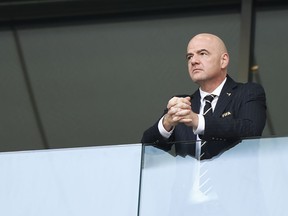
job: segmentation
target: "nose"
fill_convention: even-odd
[[[193,65],[200,63],[199,62],[199,57],[198,59],[197,55],[193,55],[189,60],[189,63]]]

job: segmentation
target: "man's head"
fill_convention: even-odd
[[[188,44],[186,57],[188,62],[188,69],[191,79],[196,83],[200,85],[201,89],[208,92],[212,92],[216,88],[217,88],[225,78],[227,74],[227,67],[229,63],[229,56],[225,45],[223,41],[218,37],[212,34],[205,33],[201,33],[193,37]]]

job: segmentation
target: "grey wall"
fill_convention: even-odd
[[[225,41],[230,52],[231,63],[229,69],[230,75],[237,80],[237,73],[240,27],[240,14],[222,14],[166,17],[152,17],[145,19],[131,19],[111,20],[55,26],[51,25],[16,27],[21,46],[37,108],[49,148],[100,145],[139,142],[144,130],[156,121],[164,109],[169,98],[175,94],[192,93],[198,87],[190,80],[187,70],[185,55],[187,43],[192,36],[200,32],[209,32],[217,34]],[[0,31],[0,50],[1,90],[0,94],[2,103],[0,110],[0,147],[2,151],[11,150],[44,148],[44,143],[41,137],[21,67],[12,31],[8,29]],[[268,17],[269,22],[279,22],[279,20],[272,20]],[[271,109],[274,113],[278,114],[277,110]]]

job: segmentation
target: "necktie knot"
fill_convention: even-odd
[[[211,94],[204,97],[205,102],[207,102],[211,103],[215,97],[216,95]]]
[[[211,94],[209,95],[208,95],[204,97],[205,105],[203,115],[212,115],[212,106],[211,104],[213,100],[216,96],[216,95]]]

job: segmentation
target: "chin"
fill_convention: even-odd
[[[193,75],[195,76],[191,76],[192,81],[196,83],[200,82],[204,80],[203,77],[199,76],[195,75],[197,76]]]

